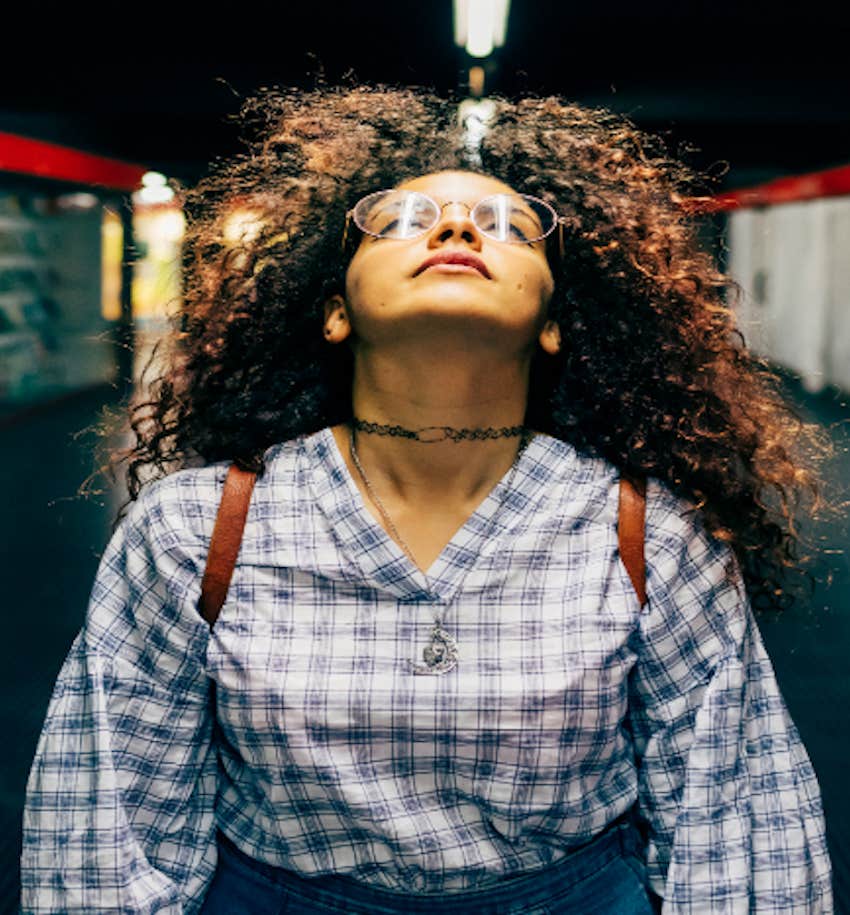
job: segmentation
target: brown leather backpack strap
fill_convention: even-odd
[[[227,593],[238,553],[246,519],[250,500],[256,478],[256,473],[242,470],[233,463],[228,470],[212,536],[205,571],[202,581],[199,607],[201,614],[212,629]]]
[[[642,607],[647,603],[645,581],[644,533],[645,519],[646,483],[645,478],[631,476],[624,473],[620,476],[619,493],[618,537],[620,554],[627,570]]]

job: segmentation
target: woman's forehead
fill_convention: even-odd
[[[449,200],[462,201],[473,204],[485,195],[503,193],[515,193],[511,187],[498,179],[477,173],[457,170],[432,173],[403,181],[396,185],[397,189],[413,190],[428,194],[441,204]]]

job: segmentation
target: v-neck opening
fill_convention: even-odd
[[[495,515],[504,503],[508,494],[504,490],[515,469],[518,478],[524,462],[530,458],[536,458],[536,450],[545,435],[537,434],[528,443],[518,458],[504,473],[465,521],[456,530],[424,573],[373,515],[353,477],[331,427],[327,426],[320,432],[333,458],[339,480],[345,484],[352,513],[360,522],[361,533],[371,535],[360,538],[383,550],[393,565],[397,565],[409,579],[415,580],[420,590],[434,597],[442,596],[443,573],[451,566],[452,555],[464,539],[474,541],[477,546],[483,546],[485,534],[491,534]]]

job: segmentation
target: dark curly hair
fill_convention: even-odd
[[[555,285],[548,316],[561,326],[562,348],[556,356],[539,353],[532,365],[525,425],[569,442],[582,454],[603,457],[626,473],[657,477],[701,514],[711,536],[730,543],[740,564],[754,609],[782,609],[795,601],[786,572],[802,570],[795,550],[800,538],[793,515],[805,490],[815,497],[810,516],[842,510],[824,497],[819,464],[835,452],[827,432],[802,420],[782,396],[778,376],[748,350],[727,301],[741,295],[741,287],[718,267],[700,240],[700,216],[689,203],[714,180],[667,152],[661,137],[640,131],[628,118],[605,109],[587,107],[553,96],[492,97],[497,110],[472,169],[455,99],[426,88],[373,84],[324,85],[308,89],[264,87],[242,101],[239,117],[248,151],[210,166],[208,174],[190,189],[172,180],[186,217],[183,306],[171,320],[172,332],[157,344],[142,376],[145,394],[123,403],[100,431],[106,437],[128,419],[136,444],[108,452],[105,470],[115,482],[115,465],[127,459],[128,507],[148,479],[184,467],[226,460],[261,474],[268,446],[351,419],[351,350],[327,344],[322,335],[324,301],[345,289],[345,273],[354,248],[340,249],[346,211],[363,195],[416,176],[448,169],[478,171],[545,200],[567,219],[563,257],[548,249]]]

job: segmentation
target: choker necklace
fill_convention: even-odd
[[[456,441],[467,439],[478,440],[525,435],[527,430],[524,425],[494,429],[493,427],[470,429],[466,428],[458,429],[447,426],[435,426],[423,427],[417,430],[409,430],[397,425],[391,425],[372,423],[353,417],[351,423],[352,427],[362,431],[386,435],[398,436],[412,439],[427,443],[443,441],[449,439]]]
[[[442,620],[438,612],[431,633],[431,642],[423,651],[424,665],[411,664],[414,674],[441,674],[455,668],[458,658],[456,639],[442,628]],[[532,436],[524,426],[500,430],[455,430],[450,427],[438,427],[424,428],[444,430],[444,438],[424,438],[419,441],[441,441],[451,437],[456,441],[462,438],[490,438],[501,437],[506,434],[521,434],[522,439],[500,502],[499,509],[511,489],[521,456]],[[355,448],[354,429],[368,426],[370,432],[380,428],[400,430],[398,426],[381,426],[360,421],[355,418],[350,426],[350,453],[369,493],[397,541],[413,564],[418,567],[412,552],[399,534],[382,503],[372,487],[363,469]],[[383,433],[417,438],[417,433],[410,430],[403,430],[399,432]],[[464,435],[460,433],[484,433],[496,431],[497,435]],[[422,572],[430,592],[431,588],[427,575]]]

